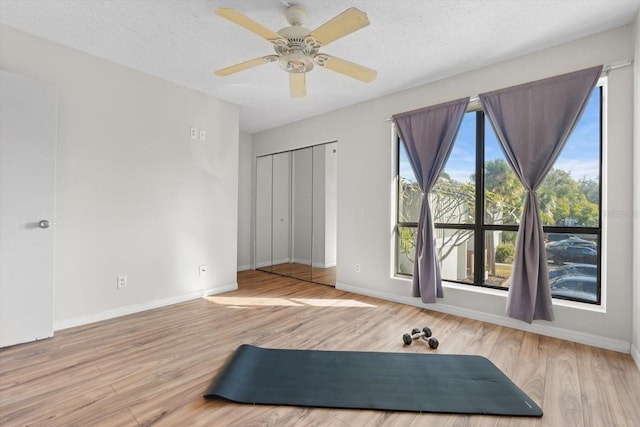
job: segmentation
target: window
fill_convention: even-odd
[[[515,243],[524,202],[524,188],[508,164],[503,151],[483,110],[473,110],[465,114],[450,157],[433,190],[429,195],[436,232],[436,243],[443,280],[506,290],[509,286]],[[552,297],[600,304],[601,228],[601,193],[602,113],[603,89],[600,84],[594,90],[583,115],[555,164],[537,191],[544,228]],[[396,240],[396,275],[413,275],[417,224],[423,195],[416,181],[403,144],[398,140],[398,194]]]

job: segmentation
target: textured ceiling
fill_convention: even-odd
[[[240,62],[273,53],[270,43],[213,13],[217,7],[232,7],[275,31],[288,25],[283,15],[287,1],[275,0],[0,0],[0,22],[13,27],[211,95],[239,105],[241,130],[251,133],[267,129],[449,76],[633,22],[640,4],[640,0],[290,0],[289,4],[302,4],[308,11],[307,27],[313,29],[349,7],[357,7],[368,14],[371,25],[324,47],[320,51],[378,70],[378,78],[367,84],[316,66],[307,76],[307,97],[295,99],[289,97],[288,75],[273,62],[226,77],[215,77],[211,71]]]

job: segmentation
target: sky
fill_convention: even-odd
[[[553,168],[568,171],[575,180],[579,180],[583,178],[592,179],[598,179],[600,158],[599,149],[599,90],[594,90],[581,119],[567,142]],[[475,169],[475,114],[465,114],[452,151],[444,170],[449,176],[461,182],[468,182]],[[498,158],[506,158],[487,119],[485,126],[485,160],[492,160]],[[403,147],[400,151],[400,175],[412,181],[415,181],[414,175]]]

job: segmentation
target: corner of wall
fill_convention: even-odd
[[[634,54],[634,92],[633,109],[634,109],[633,138],[633,237],[634,244],[632,249],[633,265],[632,279],[633,281],[633,302],[632,339],[631,354],[639,369],[640,369],[640,185],[637,184],[640,182],[640,65],[638,62],[640,59],[640,8],[636,15],[634,30],[635,49]]]
[[[249,270],[253,264],[252,256],[253,232],[253,185],[254,181],[253,174],[254,165],[253,150],[253,138],[251,134],[240,132],[239,137],[239,156],[238,179],[238,242],[237,271]]]

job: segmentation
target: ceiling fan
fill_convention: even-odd
[[[228,8],[217,8],[215,13],[262,37],[272,43],[275,53],[250,60],[225,68],[215,71],[217,76],[225,76],[270,62],[278,62],[279,66],[289,74],[291,97],[302,97],[306,95],[306,83],[305,74],[313,69],[314,64],[356,79],[366,82],[371,82],[376,78],[377,72],[369,68],[323,53],[318,52],[320,48],[370,24],[366,14],[356,8],[350,8],[320,26],[312,31],[304,27],[303,24],[307,16],[306,10],[301,5],[292,5],[286,9],[285,16],[290,26],[274,32],[236,10]]]

